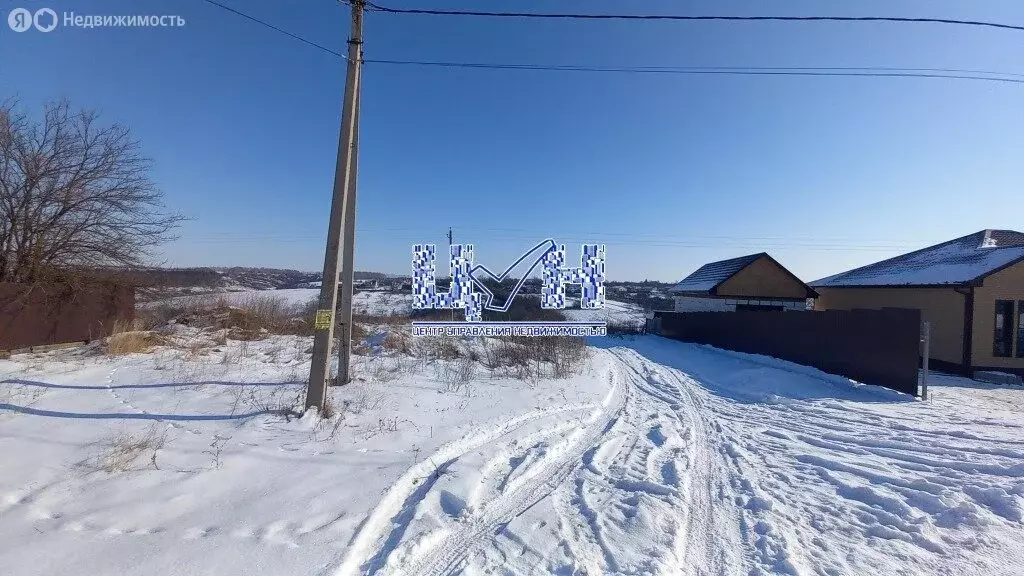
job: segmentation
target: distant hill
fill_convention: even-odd
[[[222,268],[200,267],[198,268],[167,268],[144,270],[131,273],[132,278],[139,286],[143,292],[156,296],[179,294],[250,290],[266,290],[303,288],[321,280],[322,273],[286,269],[239,267]],[[355,271],[355,280],[384,279],[392,276],[377,272]]]
[[[354,273],[354,280],[371,280],[376,279],[378,280],[390,278],[394,278],[396,276],[383,273],[376,272],[356,271]],[[318,273],[317,275],[318,279],[322,275]]]

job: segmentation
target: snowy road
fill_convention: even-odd
[[[335,573],[442,574],[896,574],[1013,574],[1024,557],[1019,545],[1024,491],[1024,450],[1018,406],[1011,403],[1003,414],[985,402],[983,411],[941,394],[928,404],[882,389],[855,385],[796,365],[646,337],[626,346],[607,347],[607,397],[599,404],[558,406],[480,428],[468,437],[446,445],[395,484],[359,531]]]
[[[651,337],[594,339],[591,356],[571,378],[523,380],[478,371],[461,392],[450,392],[436,363],[405,356],[355,356],[357,382],[331,391],[341,414],[330,420],[289,418],[267,410],[301,401],[301,379],[308,369],[308,339],[277,337],[257,342],[230,342],[193,352],[188,346],[117,358],[75,349],[0,361],[0,561],[3,575],[238,574],[393,575],[481,574],[863,575],[867,574],[997,576],[1020,574],[1024,553],[1024,390],[941,376],[932,381],[932,399],[925,402],[792,364]]]

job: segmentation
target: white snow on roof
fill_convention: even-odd
[[[700,291],[708,291],[715,287],[720,281],[719,279],[707,279],[709,280],[697,281],[683,281],[675,285],[671,290],[672,292],[687,291],[697,292]]]
[[[942,285],[951,285],[968,283],[988,273],[1024,258],[1024,245],[1000,246],[987,230],[984,235],[975,234],[919,251],[811,282],[812,287],[868,286]]]
[[[995,248],[999,246],[995,238],[993,238],[991,234],[991,230],[986,230],[984,238],[979,248]]]
[[[681,292],[700,292],[709,291],[764,255],[760,253],[705,264],[671,288],[670,292],[676,293]]]

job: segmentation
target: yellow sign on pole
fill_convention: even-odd
[[[315,315],[314,324],[314,330],[322,330],[330,328],[333,321],[334,314],[332,310],[317,310]]]

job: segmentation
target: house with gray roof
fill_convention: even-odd
[[[759,253],[705,264],[682,280],[670,289],[675,303],[674,309],[678,312],[687,312],[753,310],[807,310],[808,301],[818,297],[815,291],[766,253]]]
[[[819,294],[815,307],[822,310],[878,309],[891,307],[920,309],[923,321],[931,323],[930,361],[934,367],[969,375],[978,370],[991,370],[1024,374],[1024,233],[1010,230],[983,230],[972,234],[818,280],[810,283]]]

